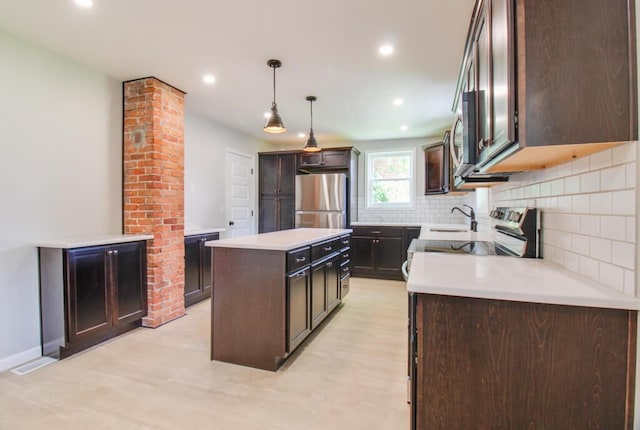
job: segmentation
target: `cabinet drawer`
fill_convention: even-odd
[[[347,261],[340,266],[340,276],[343,277],[350,274],[351,270],[349,261]]]
[[[350,261],[351,248],[346,248],[341,251],[341,264],[343,264]]]
[[[315,261],[323,258],[341,249],[342,247],[341,240],[342,239],[338,238],[312,245],[311,252],[312,260]]]
[[[340,240],[342,248],[346,248],[350,247],[350,235],[345,235],[340,238]]]
[[[309,264],[310,262],[310,247],[305,247],[298,249],[294,250],[287,253],[287,270],[289,274]]]
[[[402,238],[402,227],[386,227],[366,226],[361,227],[353,227],[353,236],[385,237],[393,237]]]

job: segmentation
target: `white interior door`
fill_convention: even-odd
[[[229,149],[227,149],[226,158],[225,193],[226,207],[225,212],[227,219],[227,238],[244,236],[254,234],[255,194],[254,166],[255,160],[253,156]]]

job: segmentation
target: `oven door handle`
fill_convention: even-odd
[[[408,281],[409,274],[408,271],[408,260],[407,260],[402,264],[401,271],[402,271],[402,275],[405,281]]]

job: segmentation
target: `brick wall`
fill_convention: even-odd
[[[144,78],[124,83],[124,90],[123,209],[124,234],[151,234],[155,237],[148,245],[148,314],[142,324],[154,328],[184,314],[184,93],[154,78]]]

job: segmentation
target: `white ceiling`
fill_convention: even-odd
[[[450,110],[467,30],[474,0],[230,0],[94,0],[95,6],[89,10],[80,9],[70,0],[0,0],[0,28],[95,68],[120,81],[154,76],[186,92],[188,109],[229,127],[277,144],[301,144],[304,140],[297,135],[309,129],[309,108],[306,95],[316,95],[318,100],[314,105],[314,127],[319,143],[440,136],[450,125],[452,118]],[[269,110],[272,98],[272,70],[265,64],[270,57],[280,59],[284,65],[276,71],[278,108],[288,130],[287,134],[271,135],[263,132],[264,113]],[[395,53],[386,59],[377,54],[378,47],[386,41],[395,45]],[[216,83],[209,87],[201,81],[205,73],[215,74]],[[404,106],[394,108],[392,101],[399,97],[404,99]],[[406,132],[399,129],[403,123],[409,127]]]

